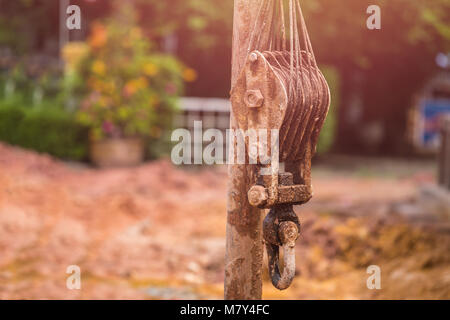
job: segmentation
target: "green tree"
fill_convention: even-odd
[[[450,2],[446,0],[381,0],[376,3],[381,9],[381,30],[370,30],[366,29],[366,9],[374,1],[360,0],[347,0],[342,2],[323,0],[302,1],[302,2],[314,48],[319,62],[335,66],[339,71],[341,80],[342,100],[340,111],[340,143],[342,147],[363,148],[364,141],[357,140],[359,127],[349,128],[346,121],[349,104],[356,90],[362,100],[363,111],[361,121],[378,121],[383,124],[386,131],[382,147],[384,151],[396,151],[403,143],[406,119],[406,111],[411,105],[412,96],[419,90],[428,77],[437,71],[434,61],[437,53],[450,51]]]

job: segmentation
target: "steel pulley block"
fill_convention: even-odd
[[[316,62],[300,5],[299,0],[289,0],[289,29],[285,23],[284,1],[262,0],[254,28],[249,36],[248,56],[231,91],[232,112],[239,128],[247,133],[244,144],[249,152],[249,159],[258,166],[258,174],[255,185],[250,188],[247,195],[250,204],[256,207],[270,209],[263,223],[263,234],[269,259],[269,272],[274,286],[282,290],[289,286],[295,274],[295,243],[300,231],[300,225],[297,217],[293,210],[293,205],[306,203],[312,197],[311,176],[311,159],[315,152],[320,131],[324,123],[330,104],[330,93],[328,85]],[[280,245],[284,251],[284,269],[281,274],[278,265]],[[289,43],[285,37],[289,33]],[[270,157],[270,165],[266,162]]]

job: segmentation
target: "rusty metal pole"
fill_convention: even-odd
[[[227,223],[224,295],[225,299],[261,299],[262,291],[262,282],[261,277],[263,257],[262,227],[263,211],[250,205],[247,197],[247,193],[251,186],[255,184],[256,178],[256,166],[247,164],[243,165],[229,165],[228,172],[229,177],[227,207]],[[244,64],[248,51],[250,32],[255,21],[261,0],[234,0],[233,40],[232,45],[232,75],[231,86],[233,87]],[[235,129],[239,128],[231,112],[230,128]]]

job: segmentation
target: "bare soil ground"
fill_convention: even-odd
[[[100,170],[78,165],[64,163],[43,155],[0,144],[0,299],[191,299],[222,298],[226,210],[226,171],[224,167],[201,170],[184,170],[172,166],[168,160],[161,160],[133,168]],[[309,204],[296,208],[301,220],[303,230],[297,246],[297,276],[291,288],[281,292],[273,289],[265,273],[264,298],[281,299],[322,299],[399,298],[450,299],[450,229],[446,218],[423,215],[424,219],[413,219],[395,211],[398,204],[414,199],[419,185],[433,181],[433,165],[429,163],[338,158],[331,161],[322,161],[315,165],[313,175],[315,196]],[[82,273],[82,290],[68,290],[66,285],[68,265],[79,265]],[[373,264],[381,267],[381,290],[368,290],[366,268]]]

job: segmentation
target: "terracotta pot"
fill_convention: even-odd
[[[98,141],[91,141],[90,146],[90,154],[91,160],[97,167],[119,167],[134,166],[143,162],[144,156],[144,145],[142,139],[136,138],[109,138]]]

